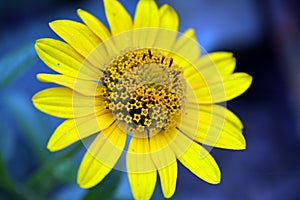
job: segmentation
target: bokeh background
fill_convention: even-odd
[[[157,0],[158,4],[168,3],[179,13],[181,33],[189,27],[195,28],[199,42],[208,52],[224,50],[233,52],[237,58],[237,71],[245,71],[253,76],[253,83],[250,89],[240,97],[228,103],[228,107],[240,116],[245,125],[244,133],[247,140],[247,151],[231,151],[215,149],[211,152],[220,165],[222,173],[222,182],[218,185],[209,185],[196,177],[180,164],[177,190],[172,199],[261,200],[295,200],[300,199],[300,76],[300,7],[298,1],[290,0]],[[38,91],[53,85],[38,82],[35,77],[38,72],[51,72],[36,56],[33,46],[36,39],[46,37],[57,37],[48,26],[48,22],[57,19],[79,19],[76,15],[76,9],[81,8],[89,11],[106,23],[102,0],[8,0],[0,0],[0,165],[0,199],[52,199],[56,200],[79,199],[132,199],[126,174],[114,171],[96,188],[89,190],[80,189],[76,184],[76,174],[84,149],[77,145],[57,153],[49,153],[46,149],[47,140],[55,128],[63,120],[48,116],[38,111],[32,106],[31,97]],[[122,0],[132,15],[133,14],[137,0]],[[158,183],[152,199],[163,199]]]

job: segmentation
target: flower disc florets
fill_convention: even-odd
[[[162,130],[169,128],[176,125],[174,118],[180,116],[180,112],[184,98],[184,92],[185,88],[181,76],[182,74],[179,68],[173,62],[173,58],[165,56],[157,50],[151,49],[139,49],[126,52],[112,60],[110,64],[106,68],[100,80],[106,88],[104,94],[106,101],[106,108],[112,110],[116,119],[125,122],[128,126],[128,132],[138,137],[144,137],[155,134]]]

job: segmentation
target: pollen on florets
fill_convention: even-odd
[[[181,106],[184,100],[184,92],[185,88],[183,83],[179,67],[175,65],[172,58],[165,56],[157,50],[149,49],[140,49],[129,51],[113,59],[106,68],[100,80],[106,88],[104,95],[107,102],[105,108],[111,109],[116,119],[125,122],[130,127],[127,131],[134,135],[144,135],[155,134],[160,131],[176,125],[174,118],[180,115]]]

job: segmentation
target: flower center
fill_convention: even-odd
[[[106,108],[112,110],[116,120],[124,122],[128,125],[127,132],[142,137],[152,135],[171,127],[176,126],[175,117],[181,115],[181,106],[184,99],[184,88],[182,74],[177,65],[174,65],[172,57],[167,57],[158,51],[153,49],[139,49],[137,50],[129,51],[113,59],[106,68],[101,79],[100,79],[105,87],[104,96],[106,100]]]

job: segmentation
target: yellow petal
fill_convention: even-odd
[[[167,140],[164,135],[169,133],[166,132],[168,131],[164,131],[150,137],[150,141],[151,157],[157,169],[160,169],[165,167],[171,164],[176,161],[176,157],[173,151],[170,149],[169,144]]]
[[[165,4],[160,8],[159,9],[159,16],[160,20],[159,25],[160,29],[155,32],[151,34],[155,36],[155,38],[154,47],[155,47],[162,50],[161,51],[167,55],[170,54],[170,51],[174,45],[176,41],[176,39],[178,32],[178,18],[177,14],[170,6]]]
[[[134,28],[156,27],[160,26],[159,25],[159,18],[158,9],[157,5],[154,0],[140,0],[137,5],[134,21]]]
[[[175,133],[176,135],[170,144],[170,145],[172,149],[175,153],[181,163],[193,173],[200,178],[209,183],[214,184],[218,184],[220,181],[221,177],[219,168],[213,157],[201,146],[198,144],[192,141],[181,133],[180,132],[176,133]],[[187,144],[190,143],[190,146],[182,152],[182,144]],[[174,132],[170,132],[170,133],[174,135],[174,133]],[[168,136],[171,138],[172,136]]]
[[[62,88],[56,87],[58,88],[51,88],[43,90],[34,95],[32,99],[34,106],[43,112],[57,117],[64,118],[72,118],[85,116],[101,112],[104,108],[104,102],[102,98],[98,97],[91,97],[83,96],[79,94],[68,88]]]
[[[101,132],[96,138],[88,149],[83,159],[79,168],[77,180],[78,184],[83,188],[89,188],[94,186],[103,180],[104,177],[109,173],[116,163],[120,157],[122,153],[125,146],[126,138],[126,134],[120,129],[116,123]]]
[[[40,39],[36,41],[35,48],[38,55],[43,61],[49,67],[59,73],[73,77],[77,77],[89,80],[97,80],[99,72],[95,71],[97,70],[86,62],[83,68],[84,58],[80,55],[71,47],[67,44],[61,41],[53,39],[46,39]],[[80,70],[81,73],[77,72]]]
[[[236,59],[234,58],[232,53],[226,52],[215,52],[203,56],[201,57],[196,61],[192,63],[188,67],[184,67],[184,75],[188,80],[190,82],[196,81],[198,83],[196,87],[204,86],[221,80],[223,76],[224,77],[231,74],[234,71],[236,63]]]
[[[212,64],[208,67],[203,70],[197,69],[196,64],[197,63],[192,63],[189,66],[184,68],[183,71],[183,75],[190,86],[191,88],[195,88],[206,87],[209,83],[218,82],[222,81],[222,78],[219,72],[216,67]]]
[[[179,127],[180,130],[187,135],[192,139],[203,144],[215,147],[238,150],[245,149],[246,145],[245,139],[242,133],[242,124],[238,118],[231,112],[225,108],[221,106],[215,105],[208,106],[200,105],[200,113],[199,120],[194,120],[193,111],[196,108],[190,107],[185,114],[185,115],[181,120]]]
[[[103,70],[103,67],[101,67],[109,62],[110,62],[111,57],[115,56],[115,54],[110,54],[112,50],[115,52],[115,44],[112,43],[110,39],[112,39],[111,34],[104,24],[91,14],[83,10],[79,9],[78,8],[77,12],[79,16],[82,20],[88,27],[96,35],[103,41],[90,55],[90,58],[94,56],[100,58],[96,61],[98,61],[97,67],[98,67]]]
[[[175,192],[176,188],[177,178],[178,169],[177,167],[177,163],[176,161],[174,162],[168,166],[167,166],[164,168],[158,170],[160,178],[161,187],[165,198],[171,198]]]
[[[207,182],[212,184],[216,184],[220,183],[221,176],[219,168],[213,157],[202,147],[196,143],[192,143],[191,147],[182,155],[178,158],[181,163],[193,173],[200,178]]]
[[[178,32],[168,29],[154,29],[151,31],[154,36],[155,36],[154,44],[153,46],[158,49],[160,49],[160,51],[166,55],[168,55],[172,56],[171,51],[173,46],[175,45]]]
[[[197,44],[196,47],[197,45],[198,47],[198,43],[196,42],[196,38],[194,29],[188,29],[181,35],[177,41],[175,46],[174,46],[173,50],[177,52],[178,51],[180,52],[178,53],[183,53],[189,49],[188,47],[194,47],[195,43]],[[194,52],[189,52],[195,55],[192,57],[199,57],[200,55],[200,51],[196,49],[194,49],[198,51]],[[184,48],[185,48],[185,50],[181,50]]]
[[[178,16],[176,12],[173,8],[166,4],[159,9],[160,25],[161,28],[172,29],[170,30],[178,31],[179,21]]]
[[[51,151],[57,151],[62,149],[84,138],[91,136],[91,135],[109,127],[114,121],[114,117],[110,111],[103,111],[105,112],[96,117],[94,116],[89,116],[81,118],[75,119],[70,119],[66,120],[56,128],[55,132],[52,135],[47,145],[47,148]]]
[[[214,83],[210,83],[206,86],[201,86],[197,88],[198,83],[193,81],[190,85],[195,85],[194,90],[195,94],[196,94],[198,99],[198,103],[203,104],[207,104],[218,103],[231,100],[232,99],[240,95],[246,91],[250,86],[252,81],[252,77],[249,75],[245,73],[235,73],[222,78],[224,80],[220,80]]]
[[[69,20],[57,20],[50,23],[49,24],[52,30],[63,39],[71,46],[80,54],[86,58],[93,66],[98,67],[99,64],[101,60],[101,55],[98,55],[97,52],[90,53],[101,43],[101,40],[85,25],[81,23]]]
[[[157,178],[156,171],[152,171],[154,172],[136,173],[129,173],[128,171],[128,176],[131,189],[134,199],[145,200],[149,200],[152,195],[155,188],[155,186]]]
[[[159,27],[159,18],[158,9],[157,5],[154,0],[140,0],[137,5],[136,11],[134,19],[134,28],[144,28],[155,27]],[[146,48],[153,47],[153,42],[154,44],[157,34],[158,30],[152,29],[144,29],[146,30],[137,31],[133,32],[134,47],[135,46],[137,46],[142,48],[144,47]]]
[[[113,35],[132,29],[132,21],[131,17],[124,7],[118,1],[114,0],[104,0],[104,5],[107,19],[109,23],[111,31]]]
[[[195,33],[193,29],[189,29],[182,34],[176,42],[173,48],[172,49],[173,54],[174,62],[181,67],[184,67],[190,65],[190,63],[193,63],[199,58],[200,54],[200,47],[196,39]]]
[[[48,82],[55,83],[60,85],[65,86],[74,90],[84,95],[89,96],[98,96],[102,94],[102,92],[103,86],[98,83],[95,81],[91,81],[78,79],[71,77],[63,75],[51,74],[38,74],[37,77],[38,80],[44,82]]]
[[[89,13],[81,9],[78,9],[77,11],[78,15],[82,20],[89,28],[92,31],[103,41],[109,38],[110,38],[111,35],[109,31],[103,23],[96,18],[96,17]]]
[[[211,53],[208,55],[213,62],[215,64],[219,71],[221,75],[228,75],[232,73],[233,73],[234,70],[236,65],[236,60],[233,56],[233,53],[229,52],[213,52],[215,53]],[[202,66],[200,65],[199,67],[201,68]]]
[[[132,137],[129,145],[128,150],[126,157],[126,164],[128,172],[128,176],[131,189],[133,195],[135,199],[150,199],[154,191],[157,177],[156,173],[156,169],[151,159],[149,146],[149,142],[147,138],[142,138]]]
[[[132,137],[129,144],[128,151],[126,157],[126,164],[128,172],[138,173],[142,173],[152,171],[156,171],[156,168],[152,161],[149,147],[149,143],[148,138],[142,138]]]
[[[212,114],[217,116],[220,117],[224,118],[234,126],[238,129],[242,130],[244,128],[242,123],[238,116],[237,116],[231,111],[225,107],[222,107],[224,106],[213,104],[215,105],[200,105],[200,107],[199,107],[202,112],[212,113]]]
[[[150,138],[150,142],[151,156],[154,163],[159,173],[162,190],[165,198],[170,198],[174,193],[176,188],[177,174],[177,162],[176,157],[174,153],[169,146],[166,139],[165,140],[164,134],[158,133]]]
[[[100,39],[96,36],[94,34],[88,27],[81,23],[69,20],[57,20],[50,23],[49,24],[52,30],[63,39],[71,46],[80,54],[85,57],[87,57],[92,50],[101,43]]]

